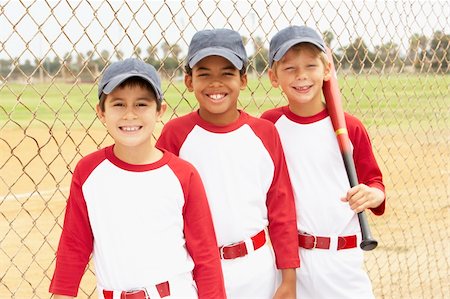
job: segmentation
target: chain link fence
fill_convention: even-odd
[[[97,81],[105,66],[114,61],[132,56],[141,58],[157,67],[162,77],[166,100],[169,106],[164,121],[192,111],[198,107],[192,94],[186,91],[183,82],[183,62],[190,39],[197,30],[223,27],[235,29],[241,33],[250,57],[248,88],[241,94],[239,106],[257,117],[267,109],[287,103],[281,92],[272,88],[267,77],[267,51],[270,38],[279,30],[291,24],[304,24],[318,28],[333,51],[346,110],[360,118],[367,126],[387,187],[387,211],[382,217],[369,216],[373,234],[379,241],[378,249],[366,253],[366,265],[377,298],[448,298],[450,270],[449,244],[449,156],[450,130],[449,114],[450,6],[447,1],[255,1],[50,1],[0,1],[0,298],[49,298],[48,288],[54,267],[55,255],[64,216],[64,209],[72,172],[77,161],[83,156],[112,142],[95,115]],[[94,269],[91,263],[82,281],[79,298],[96,298]]]

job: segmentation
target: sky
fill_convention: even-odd
[[[362,37],[371,50],[378,45],[392,41],[400,45],[401,52],[406,53],[410,37],[415,33],[422,34],[430,37],[437,30],[450,34],[450,4],[446,1],[365,1],[361,0],[345,1],[277,1],[265,0],[233,1],[229,0],[213,1],[126,1],[49,1],[40,0],[34,1],[0,0],[0,59],[20,57],[20,61],[37,57],[49,57],[62,56],[68,52],[74,55],[78,52],[85,53],[90,50],[99,53],[103,50],[107,50],[111,53],[118,49],[127,57],[132,56],[134,47],[139,46],[144,52],[150,46],[157,46],[164,42],[171,44],[177,43],[182,49],[182,56],[186,55],[188,42],[196,31],[207,28],[230,28],[238,31],[246,38],[262,37],[267,48],[270,39],[277,31],[291,24],[311,26],[322,32],[330,31],[336,36],[330,47],[336,49],[349,44],[358,37]],[[249,56],[253,51],[253,46],[248,43]]]

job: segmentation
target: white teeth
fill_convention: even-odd
[[[219,100],[223,98],[224,96],[225,98],[225,94],[223,93],[219,94],[212,94],[208,95],[211,99],[215,100]]]
[[[140,127],[139,126],[127,127],[129,126],[125,127],[125,126],[120,128],[124,131],[130,132],[139,130]]]
[[[300,91],[303,91],[308,89],[311,87],[309,86],[301,86],[300,87],[296,87],[294,88]]]

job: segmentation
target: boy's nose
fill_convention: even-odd
[[[299,80],[306,79],[307,77],[306,72],[305,72],[302,70],[298,70],[296,75],[297,79],[301,79]]]
[[[222,85],[223,83],[219,80],[214,79],[214,80],[211,81],[209,85],[212,87],[217,87]]]
[[[125,119],[136,119],[137,117],[137,113],[135,111],[133,106],[127,108],[123,117]]]

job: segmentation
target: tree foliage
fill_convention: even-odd
[[[430,38],[421,34],[413,34],[409,40],[409,48],[404,56],[400,55],[399,45],[393,41],[388,42],[375,46],[372,53],[362,37],[357,37],[348,45],[338,48],[334,53],[336,59],[335,63],[339,64],[341,68],[350,70],[357,73],[367,70],[375,69],[384,72],[394,69],[402,69],[408,66],[413,66],[417,72],[427,72],[432,71],[442,73],[449,73],[450,49],[450,35],[440,31],[435,31]],[[112,51],[94,49],[83,53],[71,51],[61,56],[47,57],[40,58],[36,57],[32,60],[26,60],[20,64],[18,58],[0,59],[0,81],[9,80],[14,80],[32,77],[42,81],[49,77],[58,77],[70,82],[77,80],[93,82],[97,79],[99,75],[110,61],[124,59],[125,55],[122,50],[116,47]],[[164,42],[159,45],[152,45],[143,51],[137,44],[133,50],[133,55],[143,59],[158,69],[163,77],[170,78],[181,76],[184,62],[183,51],[180,45]],[[253,46],[253,53],[249,60],[249,72],[256,72],[259,76],[268,69],[268,51],[264,38],[258,37],[251,39],[243,37],[244,44],[251,42]],[[330,31],[323,31],[323,37],[325,42],[329,47],[334,40],[334,34]]]

